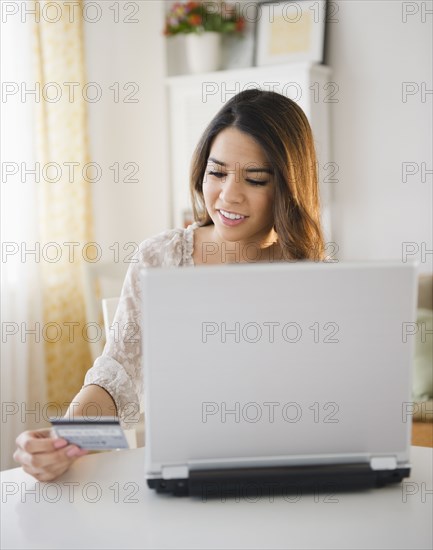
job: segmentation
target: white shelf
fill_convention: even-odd
[[[212,79],[217,81],[230,80],[234,78],[238,78],[243,80],[256,77],[260,75],[261,78],[267,75],[277,75],[297,73],[311,69],[317,74],[321,73],[324,76],[328,76],[332,73],[330,67],[322,64],[313,64],[306,62],[300,63],[282,64],[259,67],[250,67],[228,70],[221,70],[212,72],[196,74],[188,74],[166,77],[165,81],[167,85],[172,86],[193,85],[191,84],[201,83],[207,79]]]

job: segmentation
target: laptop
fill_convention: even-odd
[[[152,268],[144,270],[142,279],[143,315],[142,319],[145,417],[145,476],[149,487],[159,492],[208,498],[249,493],[296,494],[328,488],[336,491],[377,487],[399,482],[410,475],[411,406],[411,368],[414,349],[413,324],[416,318],[417,272],[416,264],[391,262],[302,263],[236,264],[182,268]]]

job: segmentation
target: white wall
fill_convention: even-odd
[[[432,271],[432,254],[422,254],[422,249],[432,249],[432,175],[426,175],[422,182],[421,163],[424,162],[427,169],[432,170],[432,95],[421,96],[421,82],[425,83],[427,89],[432,89],[432,16],[421,11],[422,7],[432,10],[432,2],[407,2],[383,0],[372,2],[342,0],[338,2],[337,23],[328,23],[328,44],[326,62],[332,67],[334,80],[339,86],[339,103],[332,105],[333,156],[339,167],[339,183],[335,185],[333,217],[334,238],[339,245],[342,259],[381,259],[402,258],[402,242],[414,242],[413,249],[419,248],[419,252],[411,257],[420,260],[420,271]],[[415,82],[414,87],[419,86],[420,93],[407,97],[407,103],[402,101],[402,82]],[[419,167],[419,172],[402,181],[402,163],[415,162]],[[403,23],[403,9],[418,10]]]
[[[108,248],[118,241],[120,245],[120,256],[121,262],[132,249],[122,251],[123,244],[130,242],[139,243],[144,239],[170,227],[170,216],[168,170],[166,150],[166,110],[164,90],[165,64],[165,39],[163,35],[163,8],[160,0],[130,3],[139,7],[139,11],[133,15],[131,8],[124,10],[125,3],[120,2],[119,21],[115,23],[115,12],[110,9],[112,2],[99,2],[103,16],[95,23],[85,22],[85,33],[87,81],[99,83],[104,94],[99,102],[89,103],[89,122],[91,158],[101,165],[103,176],[100,181],[93,184],[94,213],[96,240],[100,245],[107,260],[113,260],[114,252]],[[126,162],[134,162],[139,166],[138,183],[130,183],[123,181],[129,171],[122,170]],[[140,90],[128,99],[138,99],[138,103],[126,103],[122,100],[135,89],[131,87],[123,91],[123,86],[129,82],[136,83]],[[120,162],[120,182],[115,184],[113,170],[108,169],[116,162]],[[114,92],[108,88],[119,82],[119,103],[114,102]],[[126,23],[124,19],[137,19],[138,23]],[[89,19],[94,17],[89,10]]]

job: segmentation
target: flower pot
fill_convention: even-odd
[[[213,32],[205,32],[201,34],[190,33],[186,35],[186,55],[190,72],[194,74],[219,70],[221,67],[221,33]]]

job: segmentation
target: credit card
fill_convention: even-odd
[[[129,446],[122,428],[121,427],[118,418],[108,417],[101,417],[96,420],[91,420],[84,417],[75,417],[74,419],[62,418],[51,418],[49,419],[57,436],[66,440],[71,444],[75,444],[83,449],[96,451],[122,449],[128,449]]]

